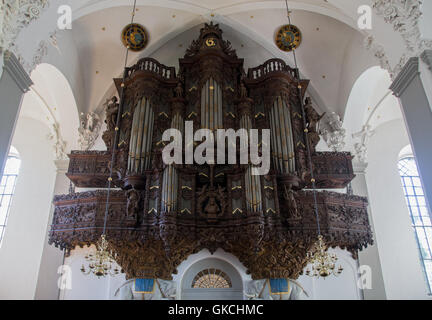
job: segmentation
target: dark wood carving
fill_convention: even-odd
[[[128,278],[137,277],[171,279],[179,264],[191,254],[205,248],[213,252],[221,248],[239,258],[254,279],[271,278],[298,278],[307,262],[305,256],[318,235],[312,192],[301,190],[310,187],[310,170],[307,159],[306,138],[315,146],[319,138],[315,129],[319,116],[307,100],[307,110],[302,110],[300,99],[304,99],[309,80],[301,80],[301,93],[296,80],[298,72],[279,59],[272,59],[244,73],[243,60],[238,58],[228,41],[223,40],[221,31],[217,25],[206,24],[197,40],[193,41],[180,63],[179,73],[151,58],[140,59],[136,65],[126,69],[125,96],[122,105],[114,98],[107,105],[107,130],[103,135],[108,151],[75,151],[70,154],[70,165],[67,175],[78,187],[106,188],[114,143],[116,148],[113,183],[119,190],[112,191],[108,207],[107,238]],[[165,210],[162,198],[165,165],[160,154],[163,148],[162,133],[169,128],[174,117],[180,115],[184,121],[193,121],[194,130],[201,128],[201,93],[203,87],[210,78],[217,82],[221,89],[223,104],[223,128],[239,129],[241,116],[250,117],[253,129],[269,129],[269,113],[276,99],[283,99],[291,118],[294,147],[293,156],[296,170],[288,174],[279,172],[272,166],[268,174],[260,177],[261,191],[260,210],[251,209],[246,194],[245,175],[248,165],[187,165],[175,164],[177,189],[174,209]],[[99,190],[54,197],[55,210],[49,237],[50,243],[69,252],[76,247],[94,244],[102,233],[107,190]],[[367,202],[365,198],[330,192],[318,192],[319,215],[323,234],[329,246],[345,248],[356,256],[357,252],[373,242],[367,214]],[[151,100],[154,115],[153,138],[151,142],[151,168],[138,174],[128,172],[128,160],[135,107],[144,97]],[[318,152],[313,151],[312,159],[317,187],[322,189],[343,188],[354,178],[350,153]],[[118,141],[114,141],[116,130],[114,119],[121,111]],[[115,78],[116,85],[120,90],[122,81]]]

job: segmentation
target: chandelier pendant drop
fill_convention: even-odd
[[[337,258],[336,254],[332,254],[327,251],[327,247],[325,243],[322,235],[318,235],[318,241],[314,245],[312,249],[308,252],[307,257],[311,267],[308,267],[305,272],[306,275],[312,277],[318,277],[326,278],[331,275],[338,276],[342,273],[343,269],[342,266],[336,266]]]
[[[305,129],[305,138],[308,161],[309,165],[312,188],[314,196],[314,209],[316,218],[318,233],[318,240],[307,254],[308,263],[311,264],[311,268],[306,269],[305,274],[311,277],[320,277],[325,278],[331,275],[339,276],[344,269],[340,266],[336,267],[337,258],[336,254],[329,254],[321,232],[318,208],[317,196],[316,181],[314,177],[314,173],[309,138],[307,134],[309,130]],[[294,60],[296,72],[298,94],[300,98],[300,102],[302,110],[302,115],[304,127],[307,128],[306,117],[303,98],[302,86],[300,80],[300,73],[298,67],[295,49],[293,47],[292,52]],[[285,0],[288,23],[291,27],[291,13],[287,0]]]
[[[115,261],[116,255],[112,254],[108,247],[108,242],[104,233],[99,240],[96,245],[96,252],[88,254],[84,257],[88,263],[88,268],[86,269],[83,264],[80,271],[86,275],[93,274],[99,278],[109,276],[107,275],[113,276],[117,275],[121,272]]]
[[[116,262],[117,255],[110,250],[108,242],[106,238],[107,220],[108,216],[110,195],[113,181],[113,167],[115,160],[116,150],[119,132],[120,117],[124,99],[124,86],[129,50],[131,50],[129,44],[126,48],[126,52],[123,77],[121,86],[120,103],[119,111],[117,116],[115,134],[111,161],[108,182],[107,194],[103,230],[100,238],[96,244],[96,252],[86,255],[85,258],[88,263],[87,269],[83,264],[80,271],[86,275],[92,274],[99,278],[108,276],[115,276],[122,272],[123,274],[123,270],[120,271]],[[136,11],[136,6],[137,0],[134,0],[133,9],[131,20],[131,25],[133,25]]]

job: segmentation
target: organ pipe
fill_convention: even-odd
[[[258,212],[262,210],[262,202],[261,181],[261,177],[258,175],[252,175],[252,165],[249,166],[245,174],[245,181],[246,203],[248,211],[254,212]],[[250,129],[252,129],[252,122],[249,115],[243,114],[240,120],[240,127],[245,129],[249,132]]]
[[[222,97],[222,90],[219,84],[212,78],[211,78],[206,81],[203,87],[201,93],[201,128],[206,128],[212,130],[216,130],[223,127],[222,118],[223,118],[222,107],[223,100]]]
[[[178,176],[177,169],[172,165],[168,165],[164,170],[163,176],[162,191],[162,212],[168,212],[175,211],[177,208],[178,182]],[[184,130],[183,123],[183,117],[179,113],[175,113],[171,122],[171,127],[177,129],[183,134]]]
[[[271,141],[272,153],[272,158],[274,166],[279,173],[286,174],[291,174],[295,173],[294,145],[292,131],[292,125],[290,111],[285,101],[279,96],[274,102],[270,112]]]
[[[133,117],[132,128],[129,147],[128,166],[128,172],[133,175],[133,174],[140,175],[144,173],[144,171],[149,169],[151,164],[151,154],[154,120],[154,113],[151,106],[150,100],[144,97],[143,99],[139,101],[135,109]]]

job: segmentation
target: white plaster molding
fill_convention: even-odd
[[[359,175],[362,174],[362,175],[366,174],[366,171],[368,164],[364,162],[354,160],[353,163],[353,171],[355,175]]]
[[[421,58],[427,65],[430,71],[431,70],[432,72],[432,51],[431,49],[427,49],[421,54]]]
[[[391,24],[394,30],[400,34],[405,43],[406,51],[401,54],[399,61],[395,66],[391,67],[387,56],[383,47],[379,44],[377,44],[373,36],[368,36],[365,41],[366,48],[372,50],[373,54],[380,62],[380,66],[388,71],[393,80],[399,74],[411,57],[419,57],[424,50],[432,48],[432,40],[422,38],[419,26],[419,19],[422,14],[420,7],[422,2],[419,0],[374,0],[373,7],[378,16],[382,16],[385,22]]]
[[[16,53],[19,61],[20,61],[27,73],[31,74],[31,73],[38,65],[42,63],[44,57],[47,56],[50,43],[51,44],[59,50],[57,44],[57,30],[49,34],[49,40],[41,40],[37,48],[34,53],[32,58],[30,62],[26,61],[20,53],[18,46],[14,47]]]
[[[394,93],[396,97],[400,97],[415,77],[420,74],[419,67],[419,57],[411,57],[408,61],[395,79],[390,88]]]
[[[345,145],[346,130],[342,126],[343,124],[338,114],[334,112],[326,113],[319,123],[319,132],[331,150],[339,152],[342,151]]]
[[[102,124],[101,120],[98,114],[94,113],[95,112],[91,112],[86,114],[81,113],[80,118],[80,128],[78,129],[79,133],[79,137],[78,142],[82,150],[88,150],[93,147],[99,135]]]
[[[63,174],[67,172],[68,171],[69,163],[69,159],[64,159],[62,160],[55,160],[54,162],[56,167],[57,173],[58,174]]]
[[[15,55],[9,51],[4,52],[4,63],[3,67],[5,71],[9,73],[18,86],[22,91],[23,93],[27,92],[32,84],[32,81],[20,63]]]
[[[34,20],[38,19],[42,12],[49,4],[49,0],[0,0],[0,22],[2,22],[0,36],[0,47],[5,51],[11,48],[20,31]]]
[[[414,52],[422,48],[420,46],[432,46],[432,41],[421,39],[421,33],[418,25],[420,16],[422,15],[420,8],[422,1],[418,0],[375,0],[373,6],[373,7],[378,15],[383,17],[384,21],[392,25],[394,30],[400,33],[405,42],[407,49]]]

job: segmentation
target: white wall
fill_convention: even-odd
[[[405,201],[397,166],[398,156],[400,152],[409,142],[406,130],[402,119],[398,119],[383,124],[375,129],[375,133],[370,139],[368,146],[368,167],[366,171],[366,176],[372,213],[383,274],[386,292],[388,299],[428,299],[426,284],[423,276],[413,230],[409,216],[409,212]]]
[[[0,299],[33,299],[35,292],[39,267],[46,233],[52,197],[55,172],[51,145],[46,138],[49,132],[48,128],[40,122],[29,118],[19,117],[12,143],[19,151],[22,162],[18,178],[3,242],[0,253]]]
[[[427,1],[422,1],[421,9],[422,11],[422,15],[420,19],[419,25],[421,34],[423,38],[430,39],[432,39],[432,1],[429,1],[425,0]]]

